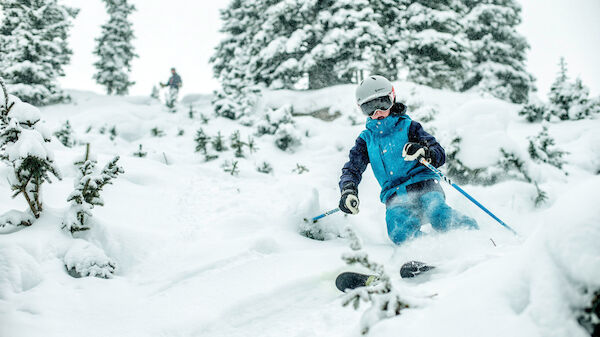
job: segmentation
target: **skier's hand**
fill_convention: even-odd
[[[359,211],[358,207],[359,205],[358,192],[356,187],[354,183],[348,183],[343,186],[342,193],[340,200],[339,205],[340,210],[348,214],[357,214]]]
[[[417,160],[421,157],[425,158],[429,162],[431,162],[430,152],[427,147],[418,143],[408,142],[403,147],[402,155],[405,161],[412,161]]]

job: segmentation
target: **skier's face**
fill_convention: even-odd
[[[381,120],[389,116],[390,114],[391,109],[386,109],[388,110],[376,110],[370,117],[373,119]]]

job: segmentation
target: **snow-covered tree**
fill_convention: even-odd
[[[384,65],[386,41],[385,33],[380,25],[376,15],[368,0],[312,1],[289,0],[280,1],[269,7],[265,13],[265,19],[260,31],[251,42],[259,52],[250,56],[250,69],[256,83],[260,83],[272,88],[295,88],[301,79],[308,79],[308,89],[317,89],[340,83],[357,82],[363,72],[373,73],[375,63]]]
[[[72,52],[67,43],[68,32],[71,26],[71,20],[79,13],[77,9],[58,4],[58,0],[2,0],[0,5],[4,14],[0,29],[0,49],[2,53],[0,60],[0,75],[6,79],[11,91],[25,102],[35,105],[44,105],[62,101],[68,98],[59,88],[56,81],[59,76],[64,76],[63,66],[69,63]]]
[[[529,103],[524,105],[522,109],[517,113],[521,116],[524,116],[527,121],[531,123],[540,122],[545,119],[547,120],[550,115],[547,106],[543,104],[533,103]]]
[[[468,72],[462,90],[474,88],[480,91],[488,92],[499,98],[517,103],[527,103],[529,93],[533,87],[533,76],[527,72],[525,64],[526,52],[529,46],[525,38],[514,29],[521,21],[520,13],[522,7],[514,0],[483,0],[481,1],[466,1],[466,5],[471,7],[469,12],[463,19],[462,24],[470,44],[470,48],[474,56],[473,65]]]
[[[403,65],[404,53],[406,46],[405,42],[408,36],[407,32],[405,28],[406,21],[402,20],[403,14],[412,1],[410,0],[369,0],[369,3],[375,14],[375,18],[383,30],[385,42],[384,40],[383,51],[373,61],[371,74],[380,74],[393,81],[398,79],[400,69]]]
[[[97,161],[89,155],[89,144],[83,161],[79,163],[78,168],[79,174],[74,185],[75,189],[69,196],[67,201],[71,203],[70,207],[63,220],[63,228],[73,233],[90,229],[90,219],[92,216],[91,210],[96,206],[103,206],[104,202],[100,195],[100,193],[105,186],[109,184],[120,174],[124,173],[123,168],[118,165],[119,155],[114,158],[100,171],[96,170]]]
[[[256,51],[251,51],[251,43],[253,36],[257,34],[260,28],[260,23],[264,19],[261,15],[265,9],[264,0],[232,0],[227,8],[221,10],[221,20],[223,24],[220,31],[226,36],[216,48],[214,53],[210,60],[213,66],[214,76],[220,81],[222,89],[216,91],[212,103],[217,115],[232,119],[236,119],[250,114],[260,95],[259,89],[255,87],[251,79],[248,66],[251,53]]]
[[[89,276],[107,279],[112,278],[117,269],[117,263],[106,255],[104,251],[98,247],[88,242],[81,239],[75,239],[72,244],[72,245],[66,252],[63,258],[64,264],[67,270],[68,274],[76,278],[85,277]]]
[[[38,219],[43,209],[41,193],[41,187],[46,182],[51,182],[50,177],[51,173],[60,180],[61,176],[58,169],[54,163],[54,154],[47,145],[51,140],[51,136],[47,129],[42,125],[40,111],[35,107],[22,101],[18,98],[7,93],[3,80],[0,78],[3,94],[0,99],[0,159],[9,165],[12,169],[9,175],[8,180],[12,190],[14,191],[13,198],[21,194],[27,201],[31,214]]]
[[[105,87],[108,95],[112,94],[123,95],[128,93],[128,90],[135,82],[129,80],[129,73],[131,70],[131,61],[136,56],[132,42],[134,35],[131,22],[128,17],[135,9],[134,5],[129,4],[127,0],[104,0],[109,17],[108,22],[102,26],[102,32],[100,37],[96,39],[97,44],[94,52],[100,59],[94,64],[98,71],[93,76],[97,83]]]
[[[406,40],[403,52],[405,65],[408,69],[408,80],[436,88],[444,88],[456,90],[460,88],[465,77],[465,73],[471,63],[472,55],[469,51],[467,41],[460,22],[461,15],[465,10],[461,3],[454,0],[435,1],[431,0],[414,0],[402,14]]]
[[[578,77],[575,82],[571,82],[567,74],[567,67],[565,59],[561,58],[559,64],[560,69],[555,80],[552,85],[548,96],[550,104],[549,107],[550,114],[556,116],[561,120],[572,120],[583,119],[596,114],[600,113],[600,102],[596,99],[589,99],[589,90]]]
[[[195,139],[194,139],[196,143],[195,152],[201,152],[206,155],[207,153],[207,146],[210,141],[210,137],[205,134],[204,130],[201,128],[197,131],[196,135]]]
[[[366,252],[362,251],[362,245],[354,232],[348,227],[346,230],[346,235],[350,241],[350,247],[354,252],[345,254],[341,257],[347,264],[352,265],[359,264],[369,270],[377,279],[365,287],[356,288],[347,292],[342,301],[343,307],[352,304],[355,310],[359,309],[361,301],[371,305],[363,314],[360,323],[362,335],[367,334],[372,327],[381,320],[394,317],[401,314],[401,311],[410,307],[410,306],[393,287],[390,277],[385,271],[384,266],[371,260]]]
[[[239,130],[236,130],[230,137],[230,144],[231,148],[235,150],[235,154],[234,152],[235,157],[240,158],[246,157],[245,156],[243,152],[243,149],[247,144],[241,140],[241,136]]]
[[[383,15],[376,13],[374,9],[386,9],[386,5],[398,7],[398,3],[390,0],[340,0],[336,1],[266,0],[234,0],[221,14],[225,37],[217,47],[211,61],[215,75],[222,83],[222,90],[218,91],[213,103],[217,115],[235,119],[243,115],[250,115],[259,95],[259,88],[263,86],[278,89],[305,88],[316,89],[341,83],[357,82],[367,73],[385,73],[393,79],[397,77],[397,62],[400,52],[389,47],[388,40],[400,41],[397,30],[384,30],[381,25]]]
[[[54,136],[66,147],[71,147],[77,143],[73,139],[73,132],[69,121],[67,120],[60,129],[55,132],[54,131]]]
[[[555,141],[548,133],[548,127],[544,125],[541,132],[536,136],[528,138],[529,142],[528,151],[531,158],[535,161],[547,163],[561,169],[565,162],[565,161],[562,157],[567,153],[555,147]]]

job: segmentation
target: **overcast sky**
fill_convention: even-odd
[[[185,82],[182,93],[209,93],[219,85],[212,77],[212,71],[208,61],[221,36],[218,31],[220,27],[219,10],[228,4],[229,0],[192,1],[184,0],[132,0],[138,10],[132,16],[136,37],[135,48],[140,57],[134,60],[131,78],[138,83],[129,92],[135,95],[149,95],[154,84],[168,79],[170,67],[175,66]],[[528,69],[536,78],[540,96],[544,99],[557,71],[557,64],[560,56],[565,56],[571,77],[580,76],[585,84],[589,86],[593,95],[600,95],[600,0],[521,0],[523,24],[517,28],[528,40],[531,46],[528,56]],[[66,67],[66,77],[61,79],[62,85],[67,88],[104,92],[102,88],[95,84],[92,78],[94,71],[93,64],[96,59],[92,52],[95,43],[94,38],[100,35],[100,26],[107,18],[102,0],[62,0],[62,3],[82,9],[75,20],[70,39],[74,53],[71,64]]]

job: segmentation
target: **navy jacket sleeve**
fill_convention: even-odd
[[[409,141],[419,143],[428,147],[430,151],[432,161],[431,163],[434,167],[438,167],[442,166],[445,162],[445,151],[443,148],[432,135],[428,134],[423,128],[420,123],[412,120],[409,130]]]
[[[358,137],[353,148],[349,151],[349,161],[343,166],[339,184],[340,191],[346,183],[351,182],[358,186],[362,178],[362,175],[366,168],[369,162],[367,147],[366,141],[360,137]]]

